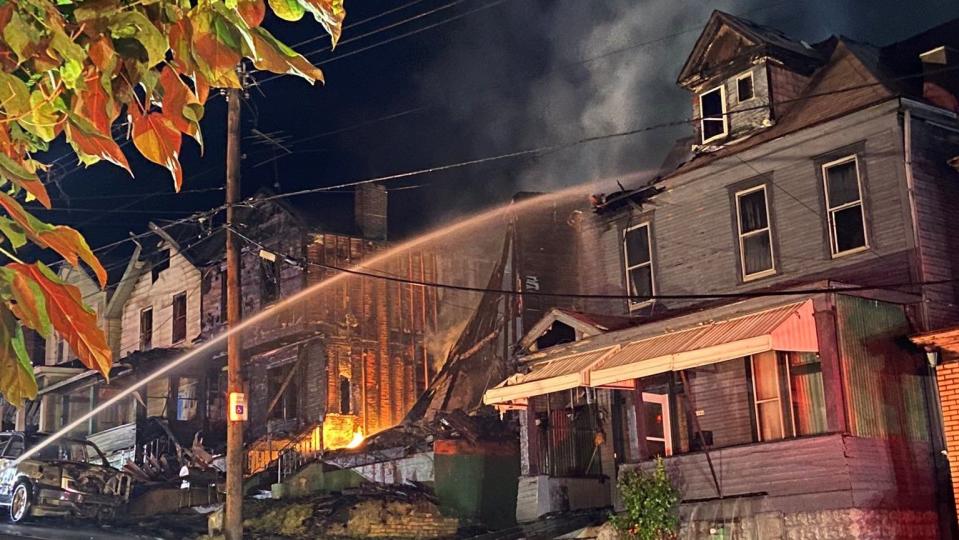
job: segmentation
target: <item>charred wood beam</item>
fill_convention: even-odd
[[[286,390],[296,373],[297,373],[305,355],[302,350],[298,352],[297,359],[284,379],[276,394],[272,399],[265,413],[264,417],[268,419],[272,411],[276,406]]]

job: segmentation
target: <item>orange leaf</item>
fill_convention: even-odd
[[[211,11],[204,9],[196,9],[193,14],[192,25],[193,57],[197,64],[198,70],[207,80],[211,85],[223,88],[242,88],[235,69],[241,60],[241,55],[219,39],[216,35],[214,15]]]
[[[117,56],[109,38],[105,35],[102,35],[89,44],[89,56],[97,70],[101,72],[111,72],[117,63]]]
[[[238,0],[237,9],[240,15],[250,28],[258,27],[263,22],[266,11],[266,6],[263,0]]]
[[[95,69],[90,69],[85,78],[85,89],[78,91],[74,109],[76,113],[90,122],[97,133],[112,138],[111,127],[119,113],[119,109],[114,102],[112,97],[106,90],[101,82],[101,73]]]
[[[106,286],[107,273],[82,236],[75,230],[66,226],[54,226],[41,221],[30,214],[12,197],[0,191],[0,204],[33,242],[41,247],[53,249],[73,266],[78,266],[80,260],[84,261],[94,270],[101,285]]]
[[[10,283],[12,296],[16,303],[11,305],[11,309],[20,321],[46,338],[49,334],[50,322],[45,308],[44,297],[35,282],[18,272],[11,272],[13,276]]]
[[[303,57],[279,41],[263,28],[257,28],[251,32],[255,45],[258,58],[254,59],[254,64],[257,68],[280,74],[291,74],[300,76],[306,79],[311,83],[324,81],[322,70],[316,67]]]
[[[176,71],[168,67],[161,72],[159,83],[163,91],[162,112],[163,116],[171,122],[173,126],[181,132],[198,140],[199,130],[198,124],[184,115],[184,109],[189,104],[199,104],[198,100]]]
[[[62,256],[73,266],[78,266],[78,258],[87,264],[95,273],[101,286],[105,286],[108,278],[106,271],[81,234],[76,230],[66,226],[55,226],[52,230],[39,232],[38,236],[42,242]]]
[[[182,169],[179,162],[178,156],[181,144],[181,134],[172,123],[159,112],[151,112],[144,115],[140,113],[137,107],[133,106],[129,109],[131,113],[133,129],[133,143],[145,158],[167,168],[173,175],[175,190],[179,191],[182,185]]]
[[[90,369],[98,370],[104,377],[108,377],[112,361],[112,355],[104,334],[98,326],[96,315],[83,304],[80,290],[76,287],[65,283],[44,265],[38,262],[31,265],[12,263],[8,267],[36,282],[43,294],[51,323],[56,332],[66,341],[83,364]]]
[[[83,126],[84,120],[71,117],[66,126],[66,137],[76,150],[84,154],[106,160],[125,169],[132,177],[133,175],[127,160],[120,147],[113,138],[100,134],[93,130],[91,126]]]
[[[29,170],[20,163],[18,159],[12,158],[5,154],[0,154],[0,177],[3,177],[13,182],[21,187],[38,200],[44,207],[49,209],[51,206],[50,198],[44,185],[37,176],[36,173]]]

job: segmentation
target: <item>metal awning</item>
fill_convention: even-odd
[[[493,388],[486,391],[484,395],[484,403],[499,403],[528,396],[539,395],[589,385],[589,369],[619,350],[619,345],[587,352],[556,357],[550,357],[527,364],[528,372],[514,374]]]
[[[579,386],[610,386],[669,371],[678,371],[772,350],[810,352],[818,352],[818,343],[811,299],[800,302],[748,314],[677,329],[641,339],[593,351],[571,353],[541,360],[533,365],[533,371],[525,375],[515,375],[483,395],[486,404],[502,403]],[[536,374],[535,384],[517,377],[529,377]],[[595,359],[590,363],[585,363],[586,358]]]

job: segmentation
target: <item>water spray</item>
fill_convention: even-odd
[[[235,326],[173,360],[61,428],[33,447],[27,450],[18,458],[5,467],[4,471],[20,464],[55,442],[103,411],[116,404],[152,381],[168,373],[177,367],[211,350],[226,340],[230,336],[265,320],[289,306],[308,297],[317,291],[335,283],[352,275],[342,272],[308,287],[254,315]],[[388,259],[394,255],[417,247],[423,244],[499,217],[508,212],[522,211],[532,206],[551,201],[585,195],[584,186],[580,185],[501,206],[479,213],[459,222],[439,228],[386,250],[351,268],[357,270]]]

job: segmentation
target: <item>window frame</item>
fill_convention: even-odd
[[[701,143],[704,145],[710,142],[724,138],[729,135],[728,114],[726,99],[725,83],[716,87],[698,94],[700,115]],[[709,138],[705,138],[705,122],[707,119],[705,115],[702,100],[705,95],[715,92],[717,89],[720,93],[721,109],[721,117],[723,128],[722,132]],[[715,120],[715,118],[710,118],[710,120]]]
[[[772,442],[794,438],[795,434],[794,424],[792,434],[787,432],[787,426],[783,408],[784,399],[782,382],[783,376],[779,352],[774,350],[749,355],[750,376],[752,388],[752,413],[755,421],[756,435],[757,442]],[[777,393],[776,397],[759,399],[757,390],[755,365],[757,356],[772,352],[772,364],[775,369],[775,381]],[[778,414],[781,438],[765,440],[763,436],[761,422],[760,405],[775,402]],[[788,401],[791,407],[792,398],[791,393],[791,386],[786,390]],[[788,361],[785,367],[785,380],[790,380]]]
[[[773,235],[772,218],[769,203],[769,192],[764,183],[745,189],[736,191],[734,195],[737,230],[737,238],[739,246],[739,255],[741,271],[740,275],[744,283],[777,274],[776,257]],[[749,236],[755,236],[764,232],[767,232],[770,254],[771,268],[758,272],[747,274],[745,248],[744,240]],[[765,228],[743,233],[742,215],[740,203],[741,198],[745,196],[761,190],[763,191],[767,225]]]
[[[861,169],[857,152],[819,165],[822,178],[824,202],[826,213],[827,236],[828,236],[831,258],[837,258],[862,252],[870,249],[870,240],[866,220],[866,210],[863,192]],[[858,196],[856,201],[842,204],[831,208],[830,197],[828,169],[848,163],[849,161],[854,163]],[[860,211],[864,245],[843,251],[838,251],[838,243],[834,215],[838,212],[856,206],[860,206]]]
[[[139,313],[139,351],[145,351],[153,349],[153,340],[155,332],[154,310],[152,305],[141,309]],[[149,312],[150,323],[149,327],[149,342],[147,343],[145,339],[144,326],[144,315]]]
[[[646,266],[650,268],[650,294],[655,296],[656,292],[656,288],[655,269],[653,264],[654,254],[654,249],[652,239],[652,231],[651,221],[647,220],[637,224],[629,226],[623,229],[622,237],[623,253],[624,273],[627,295],[631,297],[627,299],[628,309],[630,312],[652,304],[656,300],[652,299],[641,301],[637,301],[632,298],[634,292],[632,289],[632,282],[630,278],[630,272],[635,269]],[[630,266],[627,238],[629,232],[643,227],[646,227],[646,231],[648,246],[649,258],[647,262]]]
[[[756,99],[755,83],[755,79],[752,69],[736,77],[736,87],[737,103],[743,103]],[[750,84],[751,96],[743,100],[740,94],[739,82],[747,78],[751,80]]]
[[[188,296],[186,290],[173,295],[171,306],[171,344],[175,345],[186,341],[188,330]],[[182,335],[178,340],[177,331],[178,321],[176,305],[179,298],[183,298],[182,329]]]

